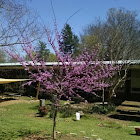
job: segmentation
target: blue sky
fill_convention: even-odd
[[[106,16],[106,13],[109,8],[124,8],[128,10],[136,10],[139,14],[140,12],[140,0],[52,0],[55,13],[59,30],[61,30],[63,27],[68,18],[72,15],[77,11],[79,10],[79,12],[72,17],[68,22],[72,28],[72,30],[75,34],[79,36],[79,35],[82,31],[83,28],[87,25],[93,22],[94,22],[99,16],[101,20],[105,20]],[[53,17],[50,0],[32,0],[30,3],[30,7],[37,11],[37,12],[40,16],[44,22],[48,27],[52,29],[53,25]]]

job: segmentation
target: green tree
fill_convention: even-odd
[[[100,42],[97,36],[95,35],[84,35],[86,36],[82,36],[81,41],[83,46],[93,49],[91,48],[96,45]]]
[[[37,50],[38,58],[44,61],[47,61],[50,53],[50,50],[46,48],[46,43],[41,41],[40,40],[37,48]]]
[[[32,61],[29,55],[27,53],[24,58],[25,61]],[[32,56],[36,57],[35,56],[34,51],[33,53],[32,51]]]
[[[8,61],[9,63],[13,63],[18,62],[15,58],[11,57],[9,57]]]
[[[6,56],[5,52],[1,49],[0,50],[0,63],[2,63],[6,62]]]
[[[83,46],[87,48],[88,48],[89,51],[93,49],[99,49],[99,55],[98,53],[99,57],[100,58],[104,58],[104,53],[105,51],[103,46],[102,43],[101,43],[99,38],[95,35],[85,35],[81,37],[81,45],[83,48]],[[82,50],[82,48],[80,49]]]
[[[79,44],[79,40],[77,36],[73,33],[71,28],[69,24],[66,24],[64,27],[63,31],[62,29],[62,41],[59,43],[61,44],[60,49],[64,55],[68,53],[73,54],[74,54],[75,51]]]
[[[57,62],[57,58],[55,54],[53,53],[49,53],[48,60],[48,62]]]

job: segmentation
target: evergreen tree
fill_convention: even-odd
[[[78,37],[74,34],[73,33],[71,28],[69,24],[66,24],[63,30],[62,31],[62,41],[60,42],[61,46],[60,45],[60,50],[63,54],[64,55],[68,53],[73,54],[74,50],[78,47],[79,43],[78,44],[79,40]]]

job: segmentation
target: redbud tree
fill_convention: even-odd
[[[38,54],[36,54],[34,45],[28,40],[30,39],[25,39],[26,43],[22,44],[22,48],[30,58],[32,60],[30,61],[26,61],[18,54],[12,51],[12,49],[10,48],[6,50],[12,57],[18,60],[29,74],[29,78],[32,80],[27,83],[29,85],[35,82],[40,82],[42,91],[51,91],[51,92],[56,98],[54,105],[53,131],[53,139],[56,139],[56,121],[57,113],[59,105],[59,102],[62,96],[63,96],[69,100],[71,100],[72,97],[76,96],[81,97],[76,91],[75,93],[75,89],[84,91],[83,94],[88,92],[89,93],[95,94],[95,91],[100,90],[104,89],[103,88],[111,86],[110,80],[107,79],[110,78],[117,72],[115,71],[119,68],[112,63],[106,64],[105,65],[104,60],[99,60],[98,57],[98,49],[91,50],[89,51],[85,49],[83,51],[80,55],[75,58],[74,58],[69,54],[63,55],[59,48],[63,48],[61,41],[61,36],[58,31],[56,25],[55,28],[55,36],[53,39],[48,29],[46,29],[47,38],[50,45],[54,51],[57,58],[57,62],[54,63],[54,65],[48,67],[46,62],[38,58]]]

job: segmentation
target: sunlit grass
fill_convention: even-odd
[[[72,116],[74,117],[68,118],[61,118],[59,114],[57,120],[57,130],[59,134],[59,138],[61,135],[61,139],[68,137],[78,139],[83,139],[83,137],[91,139],[96,139],[100,138],[104,140],[139,140],[140,137],[135,135],[134,136],[135,132],[133,127],[127,127],[130,126],[135,126],[140,124],[136,122],[128,122],[109,119],[105,116],[99,115],[92,115],[86,114],[88,115],[83,116],[80,121],[75,121],[75,115]],[[11,140],[20,139],[29,135],[35,134],[36,135],[51,135],[52,131],[52,124],[53,120],[49,117],[49,113],[47,116],[43,117],[38,117],[38,108],[39,102],[31,102],[28,100],[29,102],[14,104],[13,104],[6,106],[0,107],[0,140]]]

